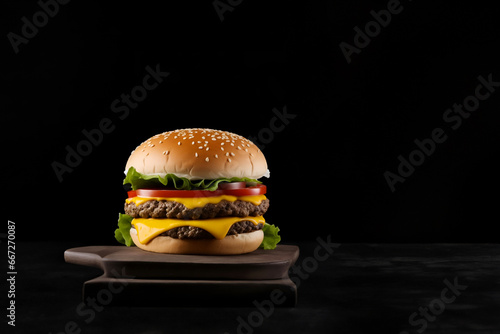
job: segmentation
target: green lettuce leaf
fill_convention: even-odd
[[[117,241],[125,245],[130,247],[130,246],[134,245],[130,235],[131,223],[133,219],[131,216],[124,214],[119,213],[118,227],[115,231],[115,237]]]
[[[277,244],[281,241],[281,237],[278,233],[280,230],[277,226],[265,223],[263,227],[264,237],[264,238],[259,248],[268,249],[275,249]]]
[[[131,216],[124,214],[119,213],[118,227],[115,231],[115,237],[118,242],[127,246],[133,246],[134,244],[130,236],[131,223],[133,219]],[[259,247],[265,249],[275,249],[277,244],[280,242],[281,238],[278,233],[281,230],[277,227],[266,223],[263,228],[264,236],[263,241]]]
[[[194,189],[215,191],[217,189],[220,182],[239,182],[262,183],[258,180],[244,177],[242,178],[237,177],[227,178],[219,178],[211,180],[190,180],[186,178],[177,176],[173,174],[167,174],[163,177],[156,175],[147,175],[137,172],[134,167],[130,167],[122,184],[130,184],[133,190],[136,190],[142,188],[152,188],[164,186],[172,186],[179,190],[190,190]]]

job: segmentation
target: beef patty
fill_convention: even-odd
[[[183,226],[181,227],[177,227],[162,233],[160,236],[168,236],[177,239],[215,239],[210,233],[203,229],[191,226]],[[263,229],[263,224],[254,225],[251,221],[241,221],[232,225],[226,236],[252,232]]]
[[[269,204],[269,200],[265,199],[259,205],[255,205],[249,202],[238,200],[232,202],[223,200],[216,204],[209,203],[202,207],[189,209],[179,202],[162,200],[152,200],[141,204],[137,206],[134,202],[129,203],[125,203],[125,213],[134,218],[166,218],[189,219],[207,219],[219,217],[234,217],[257,216],[261,216],[268,210]]]

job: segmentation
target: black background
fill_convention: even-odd
[[[92,1],[73,1],[60,7],[58,13],[15,54],[6,34],[21,34],[23,15],[30,19],[40,8],[36,2],[10,2],[3,20],[4,87],[0,96],[5,147],[2,168],[6,193],[4,204],[8,219],[17,222],[17,240],[67,240],[96,244],[115,244],[113,232],[126,195],[122,188],[123,170],[131,150],[147,138],[164,131],[189,127],[207,127],[231,131],[249,137],[269,127],[275,108],[297,116],[264,147],[272,177],[266,181],[271,207],[265,218],[280,227],[283,241],[290,243],[330,234],[336,242],[489,242],[497,240],[493,232],[494,222],[498,220],[498,136],[499,88],[455,131],[442,120],[444,111],[474,93],[480,75],[498,82],[499,31],[494,10],[477,3],[402,1],[403,10],[348,63],[338,45],[342,42],[353,44],[355,26],[362,28],[373,19],[369,11],[387,9],[387,1],[269,2],[243,1],[220,20],[212,2],[123,2],[113,5]],[[397,172],[399,155],[406,157],[416,148],[413,140],[428,138],[435,127],[443,127],[448,137],[404,183],[398,183],[393,193],[384,178],[384,171]],[[73,148],[84,138],[82,131],[97,128],[102,118],[109,118],[115,127],[60,183],[51,165],[55,161],[64,163],[67,145]],[[146,66],[157,66],[170,75],[121,121],[110,107],[112,102],[142,83]]]

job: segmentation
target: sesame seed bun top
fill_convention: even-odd
[[[131,154],[127,162],[125,173],[131,166],[142,174],[163,176],[168,173],[194,180],[201,179],[214,179],[224,177],[246,177],[256,179],[269,175],[266,159],[260,149],[248,139],[233,133],[225,131],[199,128],[183,129],[165,132],[154,136],[139,145]]]

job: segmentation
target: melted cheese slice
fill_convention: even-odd
[[[245,217],[226,217],[210,219],[196,220],[166,219],[144,218],[134,218],[131,223],[137,231],[138,239],[141,244],[145,244],[155,237],[162,233],[174,228],[184,226],[192,226],[204,229],[211,234],[217,239],[223,239],[227,234],[231,226],[235,223],[242,221],[251,221],[254,225],[263,224],[265,223],[263,216],[254,217],[249,216]]]
[[[261,202],[266,199],[266,195],[241,196],[221,195],[223,196],[203,197],[182,198],[178,197],[139,197],[127,198],[126,201],[127,204],[133,202],[138,206],[148,201],[155,200],[159,201],[163,200],[170,201],[174,201],[183,204],[186,208],[191,209],[204,206],[209,203],[213,204],[217,204],[223,200],[227,201],[232,202],[239,200],[250,202],[255,205],[260,205]]]

